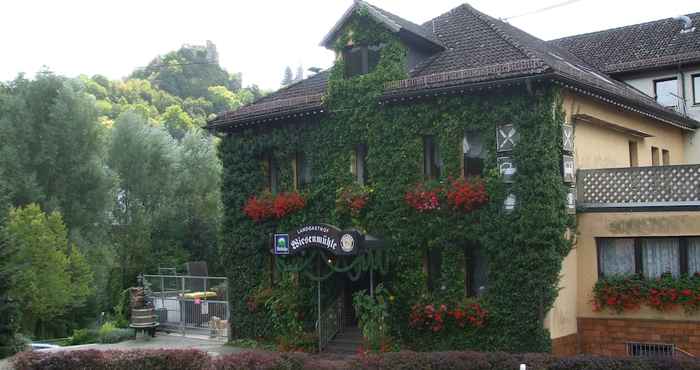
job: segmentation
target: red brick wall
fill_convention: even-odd
[[[578,334],[575,333],[570,335],[553,339],[552,340],[552,354],[556,356],[573,356],[578,354]]]
[[[580,353],[615,356],[626,356],[625,342],[657,343],[674,344],[680,349],[688,352],[696,356],[700,356],[700,322],[650,320],[628,319],[608,319],[578,318],[579,348]]]

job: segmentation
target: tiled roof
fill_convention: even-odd
[[[696,122],[660,105],[653,99],[631,87],[610,77],[571,53],[553,43],[547,43],[511,25],[484,14],[466,4],[458,7],[418,27],[434,30],[434,35],[446,49],[434,55],[410,71],[410,79],[387,82],[383,101],[399,100],[406,96],[428,95],[439,90],[454,89],[470,85],[511,81],[517,78],[538,77],[549,79],[567,88],[674,125],[684,127],[696,127]],[[302,96],[312,96],[324,93],[328,76],[324,73],[283,89],[235,112],[220,116],[215,121],[220,125],[256,119],[268,115],[278,115],[303,109],[320,109],[321,101],[310,103],[309,99],[301,99],[299,106],[294,106],[294,101],[287,99]],[[279,104],[268,107],[261,105],[272,100],[280,100]]]
[[[549,43],[566,49],[604,72],[611,73],[618,73],[673,66],[683,63],[700,63],[700,13],[688,14],[696,31],[682,33],[682,22],[671,18],[563,38],[549,41]]]
[[[263,119],[277,118],[282,116],[302,114],[321,109],[322,103],[321,98],[325,92],[329,71],[323,71],[301,81],[286,86],[275,92],[261,98],[250,104],[233,111],[227,112],[220,114],[214,119],[208,122],[207,128],[214,128],[227,125],[237,125],[241,123]]]

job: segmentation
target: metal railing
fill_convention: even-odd
[[[220,277],[175,275],[144,275],[144,281],[149,287],[148,297],[154,304],[160,328],[177,331],[183,334],[207,334],[211,337],[224,340],[228,338],[230,314],[228,296],[228,278]]]
[[[628,209],[643,208],[696,207],[700,206],[700,165],[675,165],[671,166],[663,166],[620,168],[579,170],[577,174],[577,208],[582,211],[599,209],[614,208]]]
[[[324,311],[321,314],[320,323],[318,320],[316,324],[319,340],[319,350],[322,351],[335,336],[341,331],[343,324],[342,296],[340,296]]]

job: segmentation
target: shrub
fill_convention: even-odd
[[[72,335],[68,344],[71,345],[77,345],[93,343],[97,342],[99,335],[98,331],[93,329],[78,329],[73,331],[73,335]]]
[[[100,334],[99,339],[99,343],[116,343],[131,339],[135,337],[135,333],[133,329],[128,329],[116,328],[104,334]]]
[[[248,369],[265,370],[278,368],[280,361],[280,355],[272,352],[262,352],[252,351],[231,355],[223,356],[213,361],[212,368],[214,370],[227,370]]]
[[[183,370],[191,369],[198,370],[210,369],[210,359],[206,353],[195,350],[153,350],[119,351],[82,350],[84,351],[36,352],[25,352],[18,355],[13,359],[13,364],[16,369],[29,370],[60,370],[79,369],[102,370]]]
[[[414,352],[408,351],[342,358],[319,357],[303,353],[285,353],[250,351],[213,358],[203,352],[195,350],[158,350],[112,351],[85,350],[81,351],[42,352],[26,352],[18,355],[12,360],[15,368],[25,370],[64,370],[71,369],[112,370],[234,370],[245,369],[268,370],[301,370],[305,369],[320,370],[354,369],[375,370],[420,370],[424,369],[443,370],[518,370],[520,364],[527,364],[527,370],[700,370],[700,364],[698,360],[622,358],[583,356],[568,358],[557,358],[548,354],[515,354],[500,352],[484,353],[468,351],[456,352]]]

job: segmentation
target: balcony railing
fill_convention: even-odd
[[[577,207],[578,211],[613,210],[637,210],[675,208],[700,208],[700,165],[676,165],[672,166],[663,166],[601,169],[579,170],[577,174]]]

